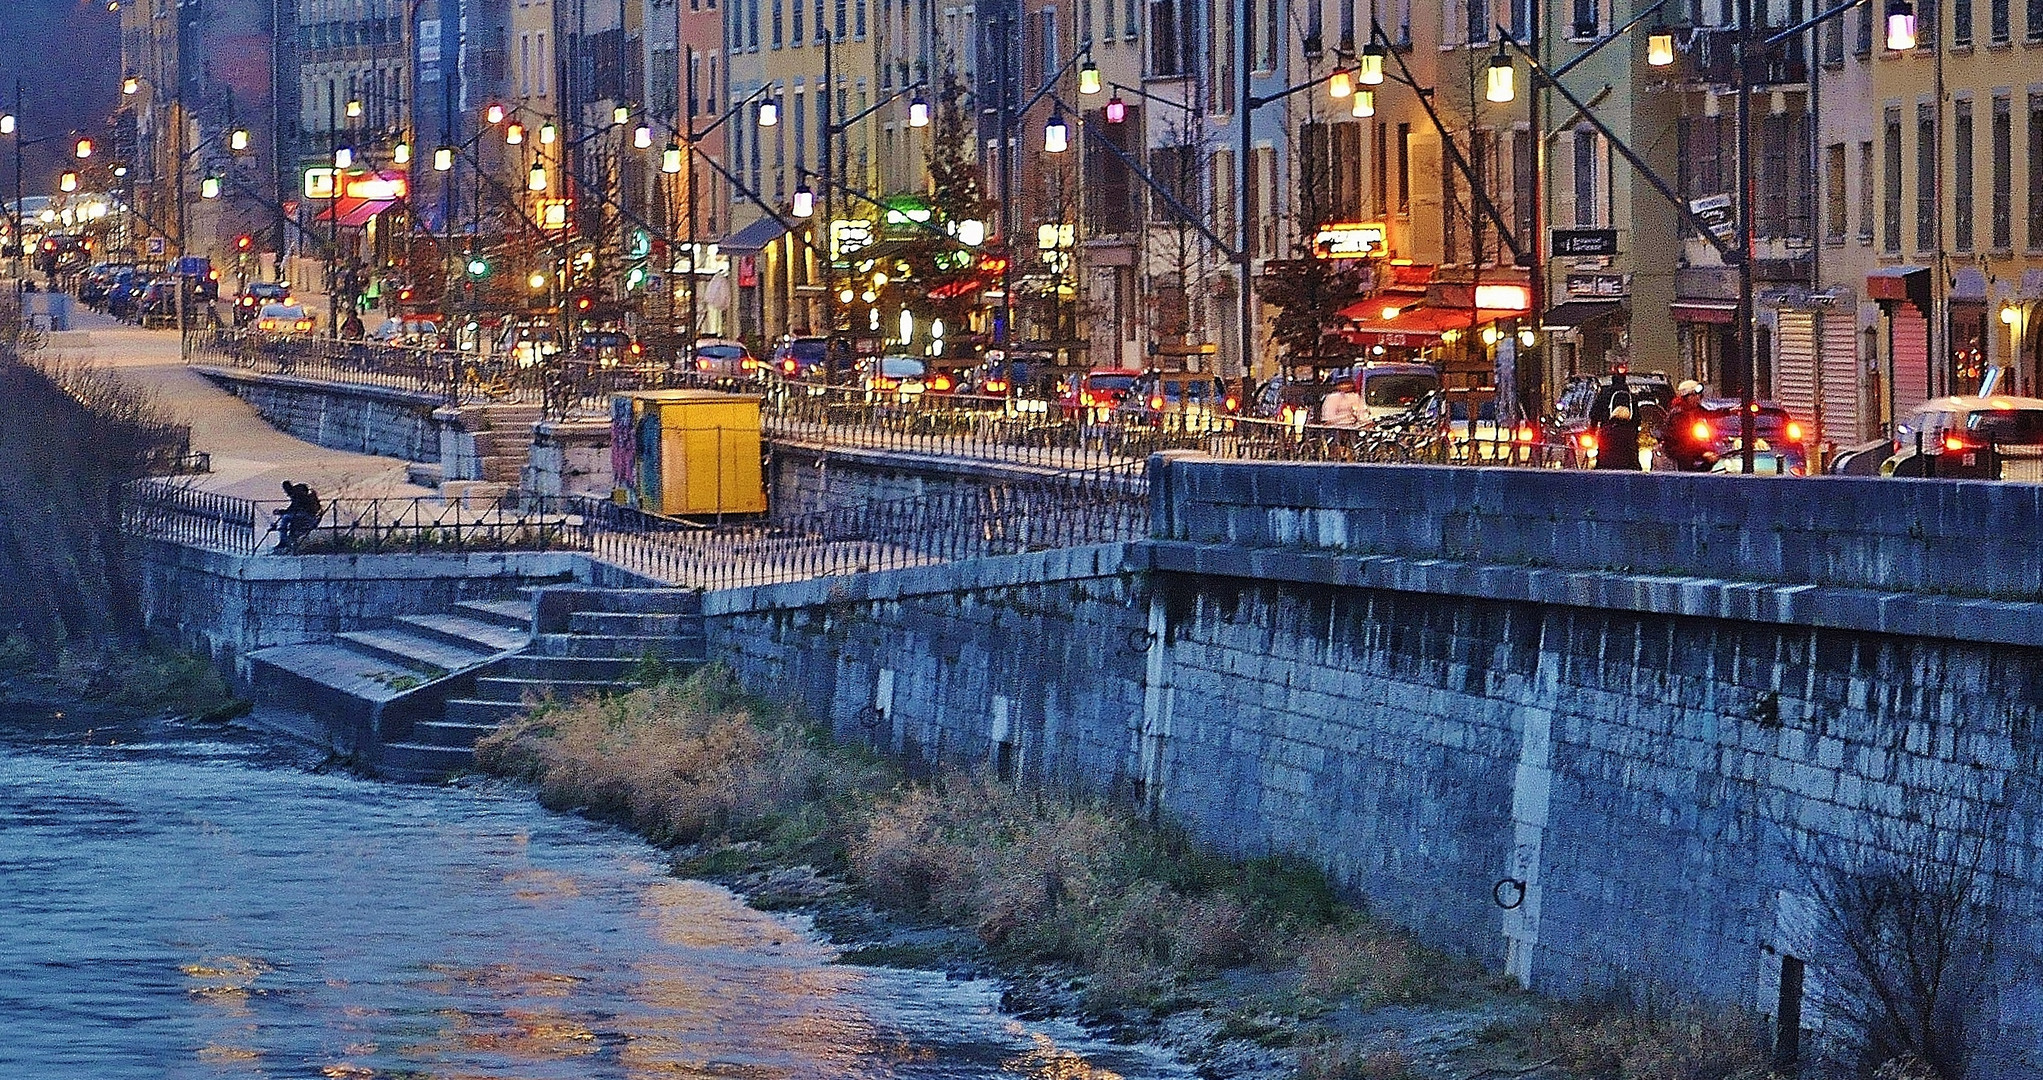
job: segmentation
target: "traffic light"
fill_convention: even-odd
[[[253,246],[253,239],[252,235],[244,233],[237,236],[235,240],[235,251],[245,253],[251,251]]]
[[[574,307],[577,312],[588,312],[594,307],[595,299],[592,294],[584,292],[576,295],[574,299]]]
[[[468,276],[473,279],[480,280],[488,276],[491,270],[491,265],[487,258],[479,254],[472,254],[467,257],[465,266]]]

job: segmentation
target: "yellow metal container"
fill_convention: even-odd
[[[613,478],[619,501],[656,514],[679,517],[725,514],[760,514],[767,510],[762,471],[760,396],[697,390],[664,390],[618,394],[613,397],[612,430]]]

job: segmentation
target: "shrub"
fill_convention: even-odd
[[[1534,1039],[1585,1080],[1758,1080],[1769,1075],[1764,1018],[1743,1009],[1615,998],[1604,1002],[1558,1008],[1546,1017]]]

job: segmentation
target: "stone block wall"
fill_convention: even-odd
[[[384,388],[360,386],[339,387],[315,380],[211,369],[208,375],[249,402],[265,420],[289,434],[320,446],[417,462],[442,461],[441,426],[433,417],[440,400],[436,396]]]
[[[1316,549],[1493,564],[1739,580],[2028,601],[2043,599],[2043,566],[2030,539],[2043,532],[2043,485],[1829,476],[1765,482],[1739,476],[1438,467],[1241,463],[1158,457],[1151,466],[1157,538],[1252,548]]]

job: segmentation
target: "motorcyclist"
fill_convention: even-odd
[[[1677,385],[1675,397],[1668,409],[1659,436],[1661,451],[1680,471],[1708,471],[1717,457],[1714,412],[1704,404],[1702,384],[1694,380],[1685,380]]]

